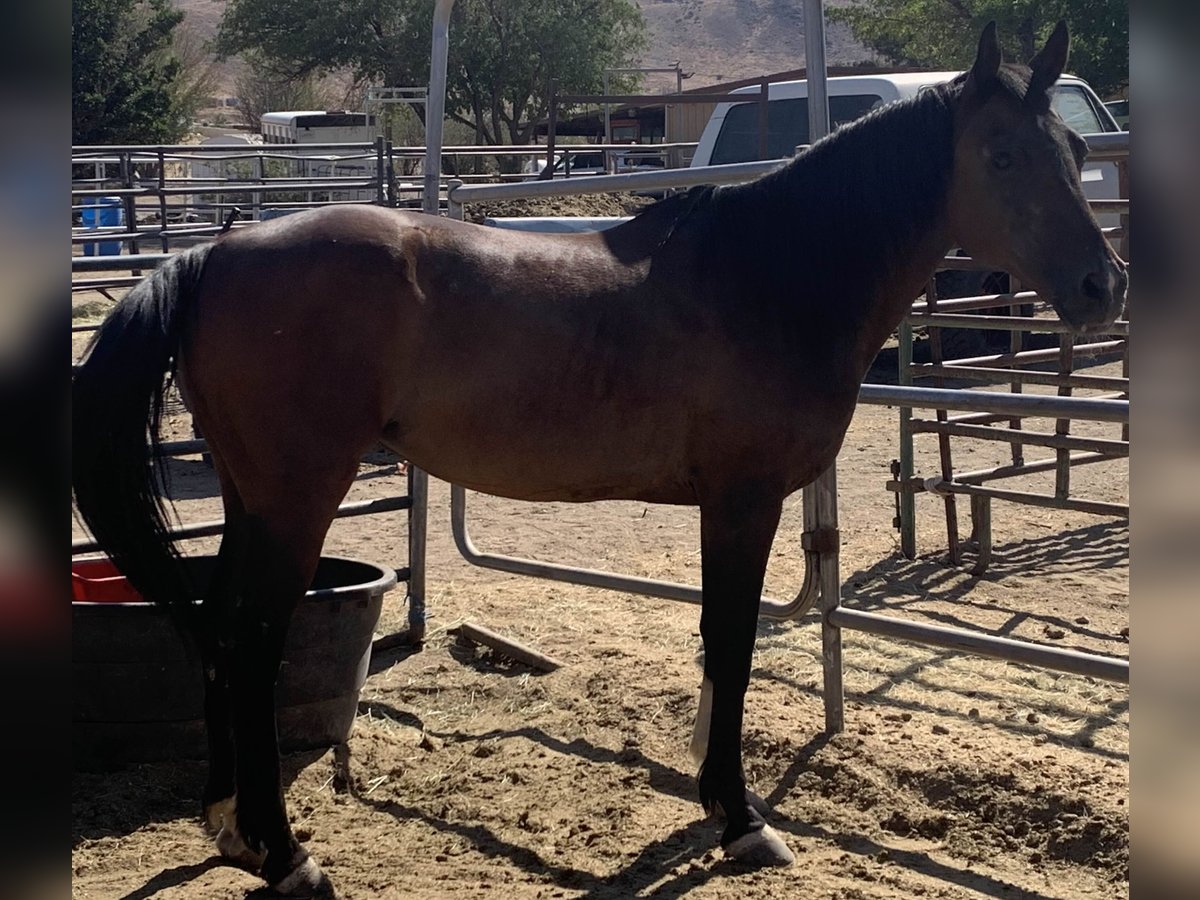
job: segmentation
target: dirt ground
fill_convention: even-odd
[[[285,761],[288,806],[297,832],[344,897],[707,898],[1114,898],[1128,895],[1128,689],[1122,686],[846,632],[846,730],[832,737],[823,733],[819,627],[813,613],[797,624],[761,623],[743,741],[748,782],[775,808],[770,820],[798,855],[788,870],[754,871],[722,858],[716,824],[703,818],[687,749],[700,683],[698,607],[473,569],[458,556],[450,538],[447,486],[432,483],[428,565],[429,634],[420,652],[398,647],[373,659],[350,740],[349,784],[339,778],[333,752],[296,754]],[[994,562],[982,578],[946,564],[941,500],[918,495],[918,559],[900,555],[892,495],[883,490],[896,447],[896,411],[863,405],[856,414],[839,459],[843,591],[848,606],[1120,656],[1128,652],[1128,529],[1125,523],[1078,513],[996,504]],[[205,763],[179,762],[74,776],[73,869],[75,898],[238,898],[258,894],[263,882],[218,860],[197,819]],[[521,504],[471,494],[469,520],[482,549],[694,583],[699,581],[698,518],[694,510],[637,503]],[[326,551],[396,566],[407,564],[405,515],[393,513],[335,522]],[[466,618],[532,645],[566,664],[550,675],[457,644],[451,630]],[[788,501],[768,572],[768,594],[790,598],[802,582],[800,494]],[[212,472],[196,456],[171,463],[182,520],[213,519],[220,507]],[[1128,466],[1114,462],[1074,470],[1076,495],[1126,503]],[[364,462],[350,499],[403,493],[406,483],[393,458],[381,453]],[[1002,463],[1008,448],[964,442],[955,454],[960,470]],[[402,586],[385,599],[380,635],[403,628],[407,610]],[[918,439],[918,472],[936,473],[936,441]],[[1011,485],[1052,491],[1049,475],[1027,477]],[[186,417],[168,421],[172,437],[191,437]],[[1075,432],[1112,435],[1116,427],[1078,425]],[[188,545],[195,552],[213,551],[207,538]]]

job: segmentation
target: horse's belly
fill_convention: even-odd
[[[444,407],[399,416],[383,436],[386,444],[435,477],[482,492],[516,499],[578,502],[615,499],[694,505],[706,494],[749,482],[774,484],[787,494],[813,481],[837,456],[853,407],[814,396],[810,406],[745,416],[749,403],[730,410],[698,413],[695,399],[682,394],[655,404],[623,403],[566,410],[537,401]]]
[[[545,430],[524,427],[500,407],[471,421],[413,421],[411,429],[391,428],[382,439],[405,458],[436,477],[478,491],[514,499],[579,502],[609,499],[637,499],[652,502],[695,504],[695,493],[682,445],[685,439],[681,434],[676,442],[662,441],[662,432],[611,427],[589,419],[587,427],[579,427],[579,421]]]

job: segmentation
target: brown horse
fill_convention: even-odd
[[[1047,91],[1065,67],[1069,37],[1061,24],[1029,67],[1002,65],[994,27],[985,29],[970,72],[852,124],[757,182],[722,189],[700,188],[663,201],[622,226],[598,234],[538,236],[371,207],[324,208],[247,229],[176,257],[128,294],[102,328],[74,384],[74,486],[81,516],[143,595],[175,604],[198,637],[204,660],[211,763],[204,810],[224,854],[257,870],[282,894],[320,889],[324,877],[292,836],[281,793],[272,692],[289,617],[312,578],[326,532],[365,451],[380,440],[437,477],[484,492],[520,499],[587,501],[618,498],[700,506],[705,680],[696,740],[702,753],[698,792],[705,808],[726,818],[721,844],[732,857],[760,864],[785,864],[793,858],[744,782],[740,730],[764,572],[784,498],[814,479],[837,455],[868,365],[947,251],[957,244],[988,266],[1013,271],[1080,331],[1102,331],[1122,309],[1127,276],[1085,203],[1078,175],[1087,147],[1050,109]],[[198,607],[175,562],[145,444],[156,439],[164,382],[173,365],[220,477],[227,524],[215,577]]]

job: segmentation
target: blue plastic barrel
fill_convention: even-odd
[[[105,197],[84,197],[81,202],[88,207],[81,211],[82,225],[86,228],[94,228],[120,226],[124,224],[124,211],[121,198],[116,196]],[[122,241],[101,241],[97,243],[87,243],[83,245],[84,256],[100,256],[121,255]]]

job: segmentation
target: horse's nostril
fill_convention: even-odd
[[[1082,291],[1085,297],[1091,300],[1099,302],[1107,301],[1110,296],[1109,287],[1109,279],[1097,273],[1089,273],[1085,278],[1082,285]]]

